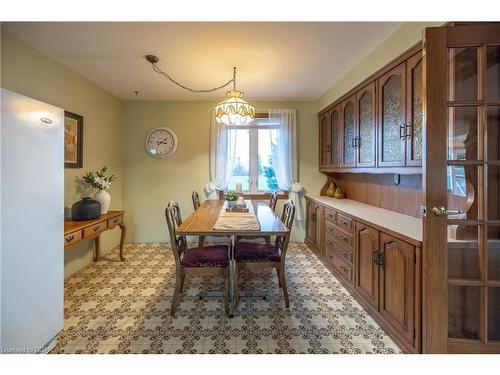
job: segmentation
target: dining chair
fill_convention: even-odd
[[[269,202],[269,206],[274,213],[276,209],[276,206],[279,194],[278,191],[273,191],[271,194],[270,200]]]
[[[234,251],[234,258],[236,262],[236,279],[235,286],[236,304],[239,300],[239,286],[240,272],[245,271],[259,270],[265,268],[272,268],[276,269],[280,286],[283,290],[285,300],[285,304],[288,309],[289,305],[289,299],[285,274],[285,260],[295,213],[295,204],[290,200],[284,204],[281,220],[288,230],[287,235],[277,236],[274,246],[265,244],[245,242],[241,241],[235,244]]]
[[[195,212],[201,205],[199,195],[196,191],[193,191],[192,194],[192,199],[193,205]],[[200,247],[202,247],[204,244],[205,236],[199,236],[198,245]]]
[[[229,263],[228,246],[223,244],[191,248],[188,248],[185,236],[177,235],[177,228],[181,225],[182,221],[179,206],[177,202],[171,201],[165,210],[165,214],[170,237],[171,248],[174,256],[175,264],[175,287],[171,305],[171,315],[174,316],[179,303],[180,295],[183,290],[186,274],[204,275],[208,274],[213,275],[223,275],[225,284],[224,305],[226,315],[229,311]]]

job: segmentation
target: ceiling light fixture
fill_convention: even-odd
[[[247,125],[252,122],[255,117],[255,107],[243,99],[243,92],[236,90],[236,67],[233,68],[233,78],[224,84],[210,89],[192,89],[178,82],[165,72],[158,67],[159,57],[152,55],[144,56],[148,62],[152,65],[153,71],[162,75],[178,86],[184,89],[194,93],[212,92],[226,87],[232,83],[233,85],[233,90],[226,93],[227,99],[219,103],[215,107],[215,115],[217,122],[227,125]]]

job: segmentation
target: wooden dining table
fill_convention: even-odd
[[[239,236],[249,237],[253,236],[257,237],[268,236],[286,235],[288,230],[274,211],[272,211],[266,201],[250,200],[260,226],[260,230],[223,229],[225,230],[213,229],[224,206],[224,200],[207,200],[197,209],[178,227],[176,231],[178,235],[191,236],[229,236],[229,249],[228,247],[230,262],[230,291],[230,316],[233,316],[235,305],[235,295],[234,291],[235,273],[236,269],[233,250],[236,238]]]

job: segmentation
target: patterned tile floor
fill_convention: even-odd
[[[51,353],[399,353],[400,349],[395,344],[308,249],[302,244],[290,244],[286,272],[290,297],[290,309],[285,308],[284,301],[275,273],[270,270],[241,279],[241,288],[250,289],[266,287],[267,299],[252,297],[242,298],[234,317],[230,319],[223,312],[223,302],[221,297],[198,298],[201,290],[222,289],[224,280],[214,277],[188,277],[176,317],[170,317],[169,310],[174,283],[174,260],[169,248],[162,244],[125,245],[126,262],[119,262],[117,250],[109,253],[106,258],[88,266],[65,280],[65,324]]]

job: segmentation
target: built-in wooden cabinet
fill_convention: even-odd
[[[406,241],[386,232],[375,224],[371,226],[362,220],[306,197],[307,217],[307,231],[305,242],[318,256],[352,294],[379,323],[390,336],[407,352],[417,352],[421,350],[420,337],[420,302],[421,298],[420,279],[420,247],[415,245],[414,241]]]
[[[356,223],[356,240],[357,238],[356,255],[357,259],[355,277],[356,278],[355,287],[359,294],[378,311],[379,303],[379,267],[374,260],[376,260],[377,252],[379,248],[379,241],[380,235],[378,231],[361,223]]]
[[[416,258],[416,251],[414,246],[408,243],[395,238],[385,233],[380,233],[380,253],[378,261],[380,271],[379,288],[380,286],[379,303],[379,310],[383,317],[409,342],[413,342],[416,334],[415,329],[415,288]]]
[[[346,168],[355,167],[356,163],[355,144],[357,139],[356,124],[356,100],[354,95],[340,104],[342,124],[342,168]]]
[[[423,122],[423,92],[422,85],[423,81],[422,70],[422,56],[420,52],[410,57],[406,62],[406,76],[407,88],[406,99],[407,113],[406,122],[407,126],[405,130],[406,144],[406,166],[421,166],[422,162]]]
[[[330,118],[331,134],[331,162],[330,166],[336,168],[340,167],[340,157],[341,159],[340,146],[341,142],[340,141],[340,122],[341,120],[340,111],[337,105],[329,113]]]
[[[331,146],[332,148],[331,142],[332,138],[331,129],[330,118],[329,113],[327,113],[321,116],[319,125],[320,127],[320,167],[324,167],[328,166],[332,164],[331,151]]]
[[[420,48],[415,48],[392,62],[328,107],[319,114],[320,132],[320,170],[326,172],[406,173],[413,174],[421,172],[423,119],[422,114],[422,54]]]
[[[378,130],[379,134],[378,139],[378,167],[392,167],[405,165],[405,150],[406,138],[405,134],[406,126],[406,68],[405,61],[399,65],[380,77],[377,81],[378,93],[378,111],[379,115],[378,122]]]
[[[324,233],[323,212],[323,207],[317,203],[311,200],[306,200],[306,237],[305,242],[309,243],[313,247],[319,249],[322,255],[324,253],[323,244]]]

